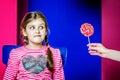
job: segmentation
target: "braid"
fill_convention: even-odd
[[[46,65],[51,72],[55,71],[54,70],[54,65],[53,67],[54,62],[53,64],[53,57],[52,52],[49,47],[47,50],[47,64]],[[48,36],[46,34],[45,39],[46,44],[48,47]]]
[[[45,39],[46,46],[48,46],[48,36],[46,34]]]

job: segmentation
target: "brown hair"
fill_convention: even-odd
[[[29,12],[26,14],[25,15],[23,19],[22,20],[21,25],[21,29],[22,33],[21,31],[23,39],[25,44],[28,44],[28,40],[27,36],[24,36],[23,33],[23,29],[25,32],[26,29],[26,25],[33,20],[41,18],[39,19],[41,19],[45,22],[46,32],[48,32],[48,26],[45,16],[40,12],[34,11],[36,12]],[[54,65],[53,60],[52,52],[49,47],[47,50],[47,61],[46,65],[51,72],[55,70],[54,69],[53,63]],[[48,46],[48,35],[46,35],[45,38],[45,45]]]

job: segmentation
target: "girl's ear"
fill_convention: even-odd
[[[27,36],[27,34],[25,30],[23,28],[22,31],[23,36]]]

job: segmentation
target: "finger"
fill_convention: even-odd
[[[90,49],[89,53],[93,54],[98,52],[96,51],[91,50]]]
[[[103,54],[99,52],[95,51],[89,51],[90,55],[96,55],[101,57],[105,57],[106,55],[107,54]]]
[[[89,43],[91,44],[87,44],[87,46],[98,46],[102,44],[100,43]]]
[[[97,47],[89,47],[88,50],[95,51],[99,50],[98,49]]]
[[[95,51],[90,51],[90,53],[89,51],[90,55],[95,55],[100,56],[101,54]]]

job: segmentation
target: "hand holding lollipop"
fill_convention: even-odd
[[[92,25],[88,23],[83,23],[85,24],[82,24],[80,29],[81,33],[85,36],[89,38],[88,39],[89,44],[90,44],[90,40],[89,37],[93,35],[94,31],[94,29]]]

